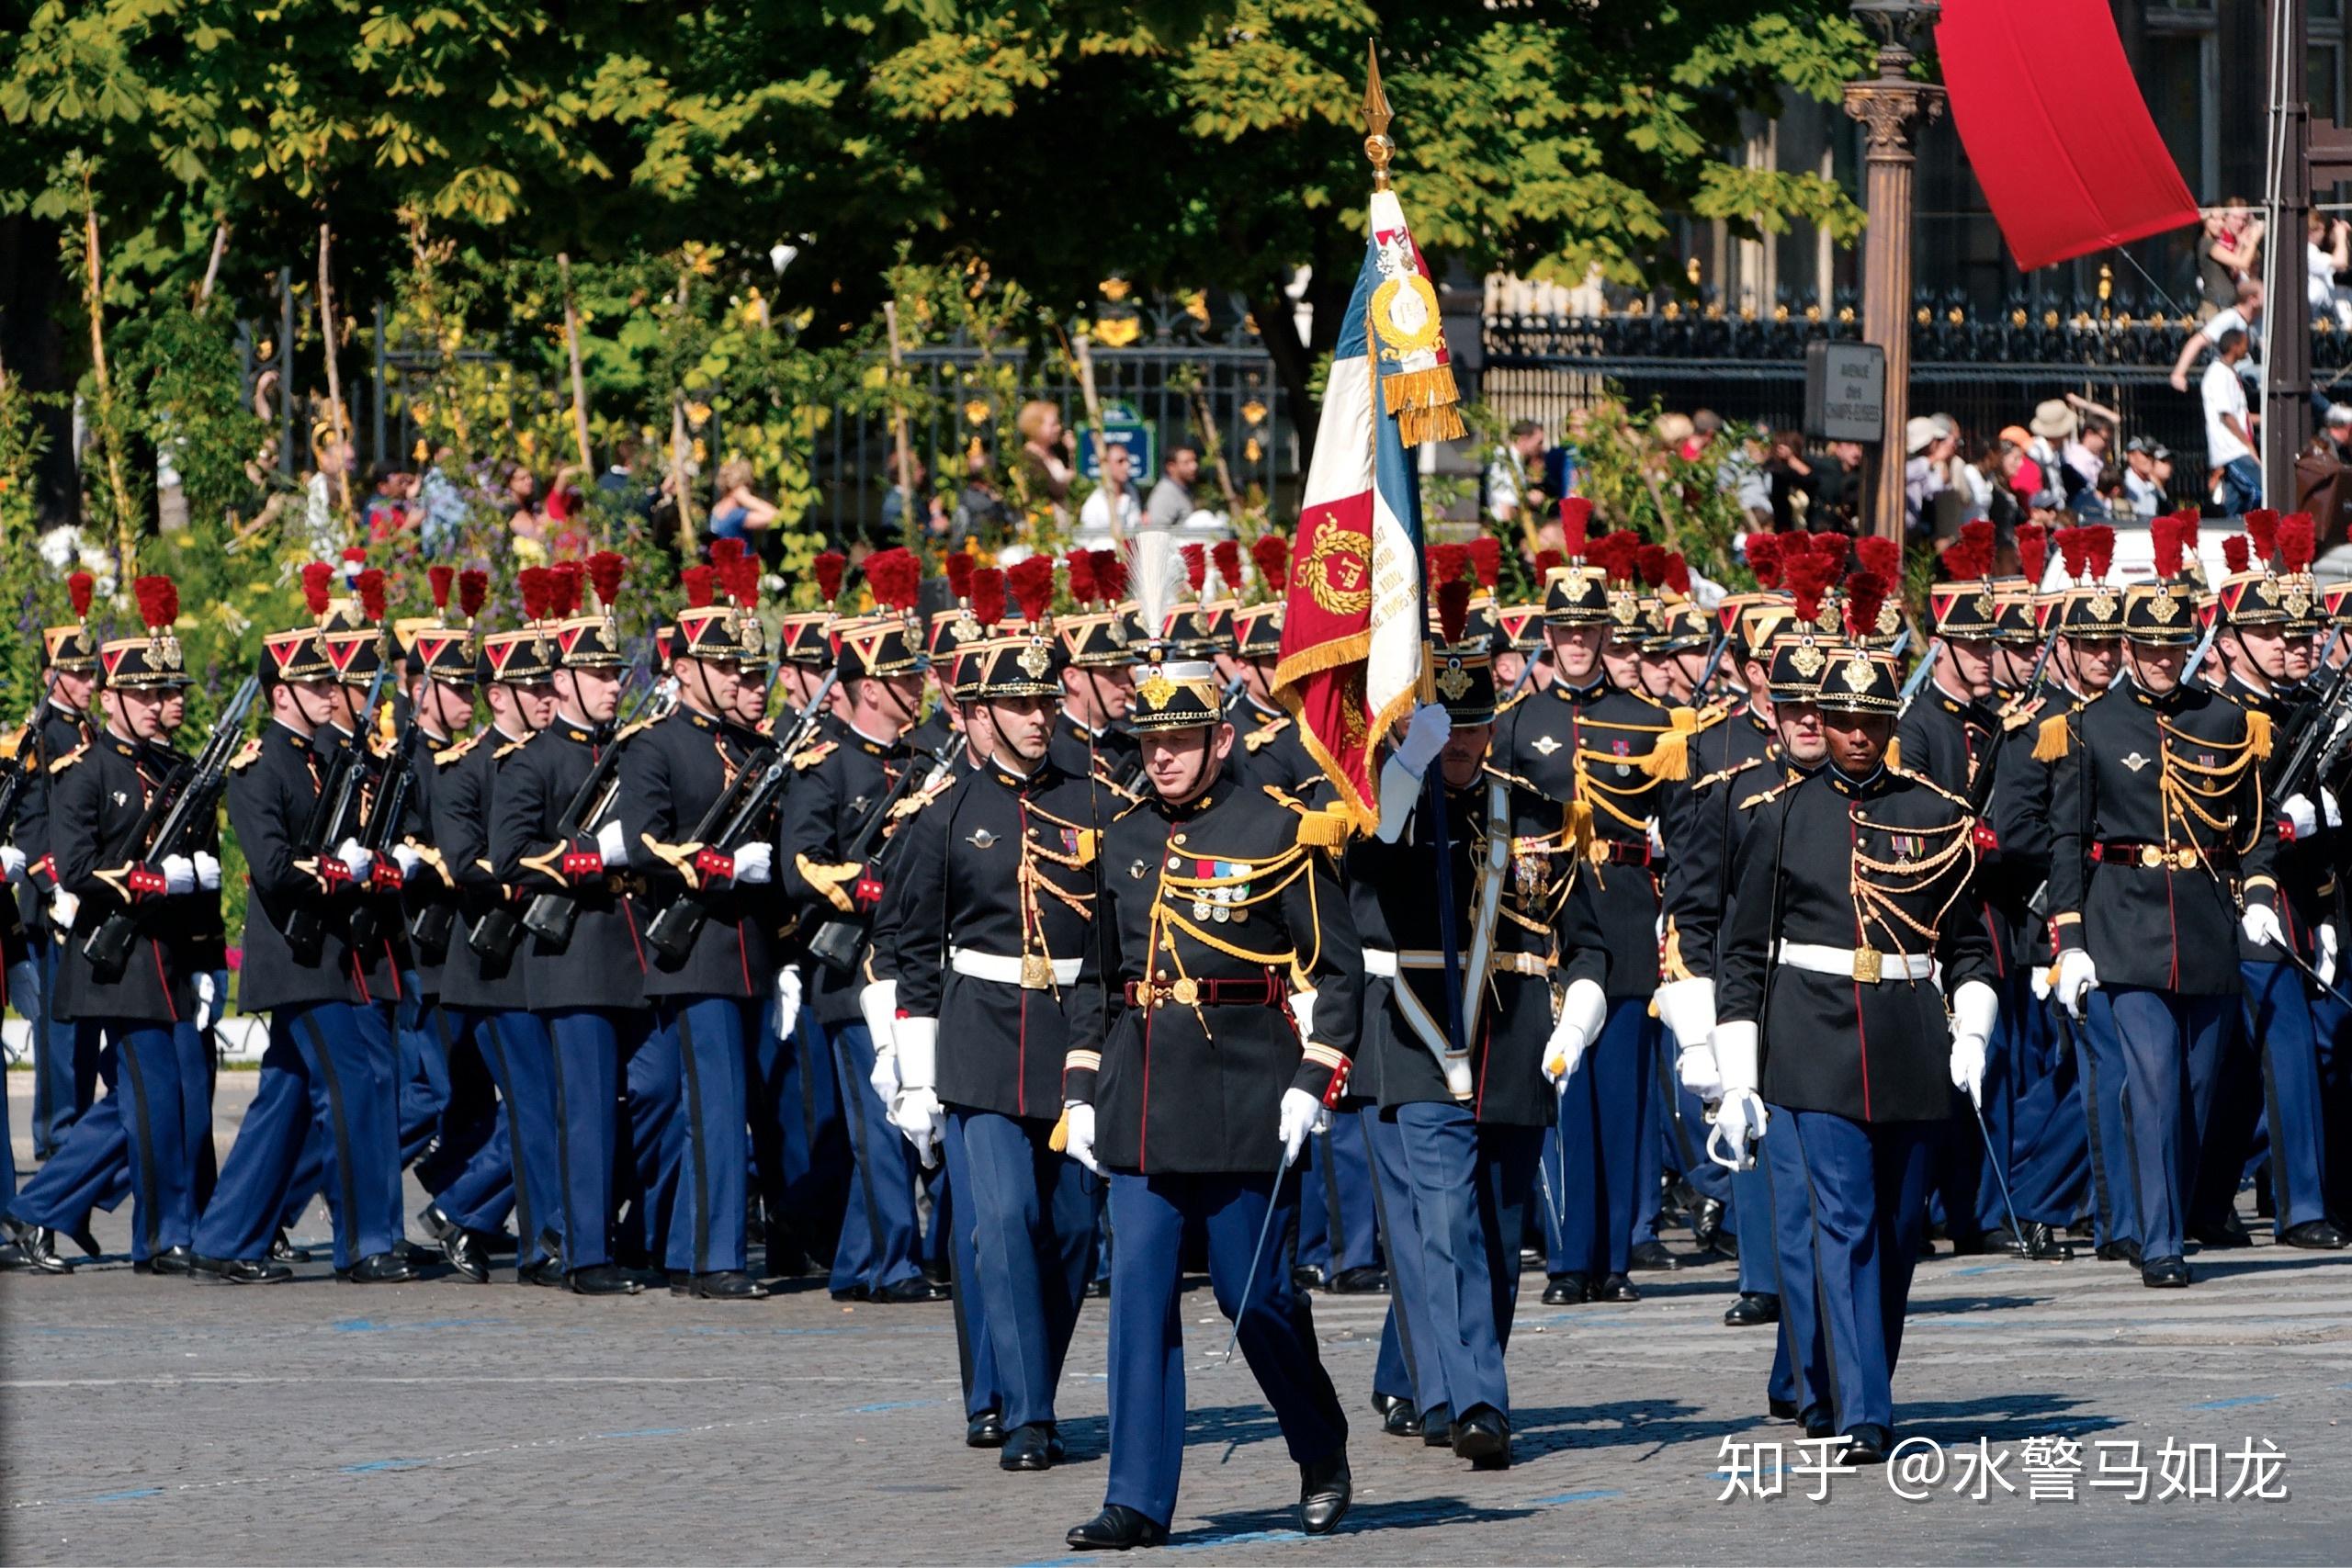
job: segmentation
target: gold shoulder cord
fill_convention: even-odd
[[[1207,856],[1198,857],[1243,866],[1248,874],[1237,880],[1252,883],[1261,874],[1279,876],[1275,882],[1244,898],[1223,902],[1224,908],[1245,908],[1274,898],[1302,875],[1307,875],[1316,948],[1302,966],[1295,947],[1271,953],[1253,952],[1217,936],[1179,912],[1172,900],[1177,897],[1231,885],[1236,877],[1192,876],[1169,867],[1163,856],[1159,887],[1148,925],[1148,950],[1154,957],[1165,951],[1177,976],[1178,998],[1192,1010],[1206,1038],[1213,1038],[1199,1006],[1197,982],[1186,970],[1170,931],[1181,931],[1211,949],[1272,969],[1289,964],[1295,972],[1310,971],[1319,960],[1320,921],[1307,852],[1295,843],[1278,855],[1256,860],[1240,857]],[[1152,981],[1148,964],[1146,983]]]
[[[2221,742],[2188,734],[2159,716],[2161,760],[2160,788],[2166,808],[2165,827],[2168,849],[2176,818],[2202,859],[2203,850],[2190,828],[2191,819],[2200,822],[2240,857],[2250,852],[2259,836],[2263,805],[2259,772],[2256,773],[2256,806],[2249,817],[2253,827],[2242,845],[2234,842],[2239,825],[2223,806],[2208,810],[2207,803],[2225,802],[2257,758],[2257,739],[2251,733],[2241,742]],[[2209,767],[2175,753],[2174,740],[2223,753],[2227,760]]]
[[[1947,841],[1917,858],[1882,861],[1864,855],[1857,846],[1852,854],[1849,886],[1859,921],[1864,929],[1873,925],[1889,935],[1891,951],[1901,956],[1909,956],[1897,923],[1917,935],[1930,949],[1942,922],[1973,875],[1975,860],[1973,816],[1941,827],[1884,824],[1872,820],[1857,806],[1849,809],[1855,826]],[[1914,919],[1897,900],[1924,892],[1957,863],[1962,867],[1942,904],[1925,923]]]
[[[1091,921],[1094,913],[1092,894],[1072,894],[1042,872],[1035,863],[1041,859],[1079,872],[1093,863],[1095,833],[1023,801],[1020,809],[1024,820],[1031,816],[1078,835],[1079,850],[1066,854],[1036,841],[1024,830],[1021,836],[1022,854],[1017,878],[1021,902],[1023,940],[1023,962],[1024,984],[1033,976],[1043,978],[1043,986],[1029,987],[1049,989],[1059,998],[1058,984],[1052,977],[1053,954],[1045,938],[1038,895],[1049,896],[1078,914],[1081,919]]]

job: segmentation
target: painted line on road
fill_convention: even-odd
[[[2268,1403],[2276,1399],[2276,1395],[2264,1393],[2235,1396],[2192,1404],[2186,1407],[2194,1410],[2222,1410]]]
[[[1606,1488],[1565,1493],[1532,1500],[1535,1506],[1565,1505],[1622,1497],[1625,1495],[1621,1489]]]

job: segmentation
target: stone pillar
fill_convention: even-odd
[[[1885,430],[1878,458],[1870,524],[1873,532],[1901,540],[1905,523],[1904,428],[1907,418],[1912,286],[1913,187],[1917,130],[1943,110],[1943,89],[1910,79],[1913,52],[1899,40],[1889,40],[1879,49],[1877,77],[1847,84],[1844,101],[1848,114],[1864,126],[1866,143],[1864,201],[1867,222],[1864,242],[1862,288],[1863,339],[1883,348],[1886,367]]]

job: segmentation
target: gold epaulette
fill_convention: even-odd
[[[1924,774],[1898,767],[1891,767],[1890,771],[1907,781],[1922,786],[1945,798],[1973,815],[1973,809],[1965,796],[1949,789]]]
[[[513,740],[503,746],[493,754],[493,760],[503,760],[511,754],[518,750],[527,744],[528,737]]]
[[[241,772],[260,759],[264,752],[264,743],[258,737],[248,740],[229,761],[228,768],[230,772]]]
[[[2036,695],[2007,709],[2002,714],[2001,721],[2004,731],[2014,731],[2031,721],[2046,700],[2046,694]]]
[[[1668,711],[1669,728],[1654,744],[1651,750],[1640,762],[1641,769],[1656,781],[1678,782],[1689,777],[1689,743],[1702,727],[1702,716],[1690,706],[1677,706]]]
[[[2077,700],[2064,711],[2043,719],[2040,725],[2031,755],[2035,761],[2051,763],[2065,756],[2070,745],[2073,719],[2086,707],[2086,700]]]
[[[1253,753],[1278,737],[1292,720],[1286,715],[1269,720],[1262,726],[1244,738],[1244,743],[1247,750]]]
[[[613,744],[618,744],[649,728],[660,721],[660,717],[644,717],[637,720],[620,729],[613,738]]]
[[[1728,780],[1764,762],[1765,758],[1751,758],[1732,767],[1705,775],[1692,782],[1690,788],[1694,792]]]
[[[2273,722],[2270,714],[2249,706],[2244,710],[2247,727],[2247,739],[2256,759],[2267,759],[2271,755],[2273,740]]]
[[[1781,795],[1799,781],[1795,779],[1786,779],[1780,784],[1742,799],[1737,805],[1737,809],[1746,810],[1753,807],[1767,803]]]
[[[1299,816],[1296,843],[1305,848],[1337,849],[1345,843],[1351,832],[1351,822],[1344,807],[1335,804],[1320,810],[1313,807],[1274,785],[1264,785],[1266,793],[1280,805]]]
[[[51,761],[48,770],[51,775],[61,773],[78,762],[90,750],[90,742],[86,739],[73,750]]]
[[[446,767],[460,760],[478,745],[484,735],[490,732],[486,730],[475,734],[434,752],[432,760],[436,766]]]
[[[837,741],[826,740],[810,745],[795,755],[792,760],[792,765],[797,771],[804,771],[816,765],[839,747]]]
[[[1524,778],[1495,766],[1490,762],[1482,763],[1482,773],[1487,776],[1502,780],[1506,783],[1536,794],[1543,793],[1538,787]]]

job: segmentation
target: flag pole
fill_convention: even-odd
[[[1463,975],[1455,919],[1459,907],[1455,901],[1450,832],[1441,761],[1434,759],[1422,776],[1422,807],[1435,857],[1435,890],[1440,911],[1443,1017],[1449,1051],[1457,1057],[1466,1053],[1468,1043],[1463,1037]],[[1367,43],[1368,81],[1363,106],[1367,130],[1363,149],[1372,167],[1374,192],[1390,189],[1388,167],[1396,145],[1387,133],[1393,116],[1379,76],[1375,44]],[[1412,545],[1424,554],[1415,571],[1419,586],[1416,633],[1423,641],[1419,701],[1433,699],[1430,665],[1426,649],[1429,623],[1429,588],[1417,474],[1408,473],[1413,517]],[[1380,351],[1376,343],[1367,343],[1367,360],[1373,382],[1373,418],[1385,418],[1380,390]]]

